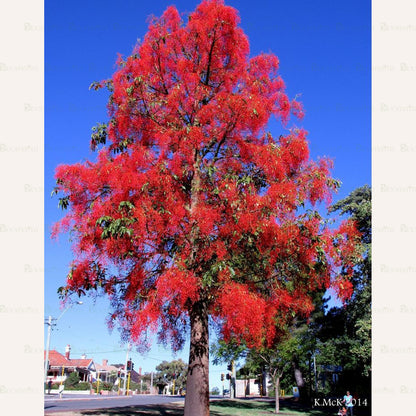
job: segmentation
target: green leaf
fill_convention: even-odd
[[[110,223],[113,219],[112,217],[108,216],[104,216],[97,219],[96,224],[96,225],[100,225],[101,226],[106,223]]]
[[[69,204],[69,196],[65,196],[65,197],[60,198],[58,203],[58,207],[59,207],[63,210],[68,208]]]
[[[92,132],[91,138],[91,142],[90,146],[92,150],[96,149],[97,145],[102,144],[106,144],[107,134],[107,125],[103,123],[98,123],[97,125],[92,128],[93,134]]]
[[[100,82],[96,81],[95,81],[91,83],[89,87],[89,90],[94,89],[94,90],[98,90],[102,88],[102,86]]]
[[[127,212],[131,212],[135,207],[136,206],[129,201],[123,201],[121,202],[120,203],[118,209],[119,212],[122,212],[124,208]]]

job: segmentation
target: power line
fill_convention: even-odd
[[[120,353],[125,352],[125,349],[117,349],[119,350],[101,351],[86,351],[82,350],[82,352],[77,351],[73,351],[73,355],[77,355],[90,354],[90,355],[97,354],[101,354]],[[145,359],[149,359],[161,362],[164,361],[166,361],[166,359],[164,359],[148,356],[140,356],[140,358]],[[132,355],[136,353],[132,352],[131,352]]]

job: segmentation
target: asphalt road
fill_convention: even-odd
[[[104,409],[140,405],[165,404],[175,402],[183,402],[184,398],[182,397],[155,395],[114,396],[109,396],[69,395],[65,396],[65,393],[62,399],[56,396],[45,396],[44,408],[45,414],[54,412],[67,411],[74,411],[100,409]]]

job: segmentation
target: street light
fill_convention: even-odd
[[[50,340],[52,328],[52,326],[56,326],[57,323],[68,309],[69,309],[75,304],[73,303],[72,303],[64,309],[62,313],[60,314],[58,318],[53,318],[50,314],[47,320],[45,320],[45,324],[49,325],[48,326],[48,333],[46,351],[44,370],[44,383],[48,382],[47,381],[48,363],[49,358]],[[75,303],[80,305],[84,303],[81,301],[78,301]]]

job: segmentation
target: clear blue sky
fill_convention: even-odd
[[[342,187],[335,199],[343,198],[356,188],[371,182],[371,5],[369,0],[336,1],[330,0],[310,1],[306,0],[276,1],[272,0],[242,1],[230,0],[225,3],[239,9],[241,26],[249,38],[252,56],[261,52],[273,52],[280,58],[280,74],[285,81],[290,98],[299,93],[307,114],[301,124],[308,132],[312,157],[327,156],[333,158],[335,163],[334,176],[342,181]],[[66,236],[61,236],[59,242],[50,241],[50,226],[63,215],[57,207],[58,199],[49,197],[54,185],[54,170],[58,164],[78,162],[96,156],[88,149],[92,125],[106,121],[106,93],[89,91],[88,86],[94,81],[109,78],[114,71],[117,54],[129,55],[138,38],[143,38],[147,29],[147,17],[152,14],[158,16],[172,3],[181,12],[191,12],[199,2],[190,0],[166,1],[154,0],[150,2],[129,0],[117,2],[105,0],[60,2],[45,0],[45,11],[45,315],[60,316],[60,304],[56,291],[65,281],[71,254]],[[75,306],[64,314],[52,334],[51,348],[63,352],[66,344],[72,344],[72,356],[78,357],[84,352],[99,362],[106,357],[111,363],[124,362],[126,349],[120,345],[117,329],[110,335],[105,324],[108,303],[100,299],[94,304],[90,298],[85,298],[82,306]],[[144,371],[152,371],[162,359],[172,360],[171,353],[156,345],[146,357],[132,351],[135,368],[142,367]],[[226,365],[218,367],[211,366],[211,385],[220,386],[219,375],[226,370]],[[270,131],[277,131],[278,126],[271,121]],[[187,351],[177,356],[187,361]]]

